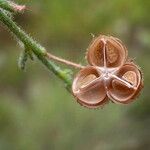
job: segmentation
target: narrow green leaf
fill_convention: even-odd
[[[20,54],[18,62],[18,67],[22,70],[24,71],[26,66],[26,63],[28,59],[28,52],[27,54],[26,50],[23,50]]]

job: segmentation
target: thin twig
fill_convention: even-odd
[[[54,60],[65,64],[73,67],[81,69],[85,67],[79,64],[77,64],[75,63],[61,58],[53,55],[52,54],[47,52],[46,54],[49,59],[53,59]]]

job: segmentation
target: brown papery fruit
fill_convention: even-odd
[[[137,66],[132,63],[128,63],[130,64],[125,64],[117,73],[116,71],[116,76],[119,78],[117,79],[112,78],[110,83],[109,86],[109,97],[115,102],[126,104],[132,102],[137,96],[141,90],[141,89],[143,86],[143,82],[142,75],[140,70]]]
[[[139,94],[143,86],[143,81],[141,72],[139,68],[132,62],[127,62],[128,51],[122,42],[118,39],[116,37],[100,35],[92,41],[87,51],[87,60],[91,66],[87,66],[78,73],[73,82],[72,89],[73,93],[77,100],[80,104],[89,108],[96,108],[103,105],[108,102],[108,98],[115,103],[127,104],[133,101]]]
[[[106,66],[108,68],[113,68],[122,66],[125,62],[128,54],[127,51],[127,50],[123,43],[119,40],[118,39],[111,36],[107,36],[101,35],[99,37],[95,38],[89,47],[87,51],[87,59],[89,63],[90,64],[95,66],[104,67],[105,65],[104,63],[106,63]]]
[[[90,66],[83,69],[79,72],[75,78],[72,86],[72,90],[74,95],[77,99],[77,100],[80,104],[89,108],[96,108],[101,105],[105,103],[107,100],[106,91],[103,83],[103,79],[101,77],[101,73],[94,67]]]

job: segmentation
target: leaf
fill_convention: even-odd
[[[18,62],[18,67],[22,70],[24,71],[26,66],[26,63],[28,59],[28,54],[26,50],[23,50],[20,54]]]

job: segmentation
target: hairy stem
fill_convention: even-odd
[[[0,20],[13,34],[14,35],[26,46],[30,48],[32,51],[43,64],[51,71],[57,76],[61,79],[63,80],[66,85],[67,89],[71,89],[70,88],[72,84],[72,79],[71,75],[66,72],[65,69],[62,69],[54,63],[47,58],[47,53],[46,49],[39,44],[34,40],[19,27],[10,17],[8,17],[4,10],[1,7],[0,10]]]
[[[24,11],[25,7],[25,5],[18,5],[10,1],[6,0],[0,0],[0,7],[8,11],[13,12],[20,12]]]

